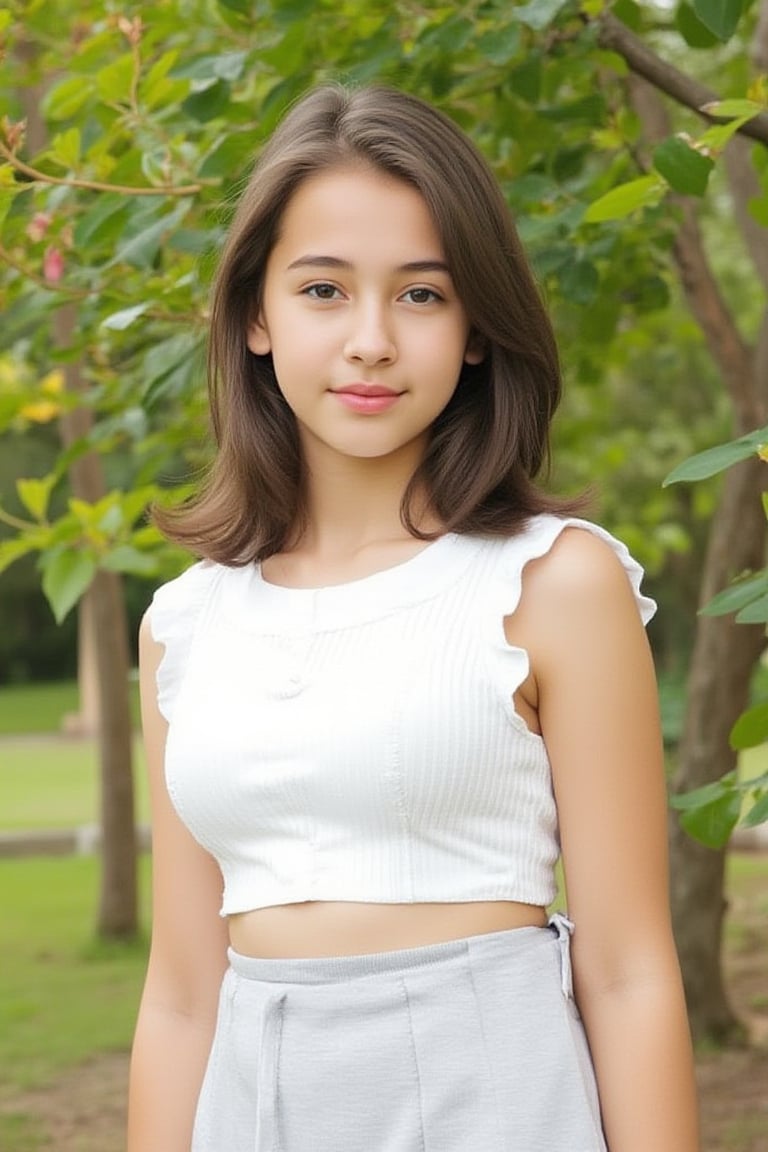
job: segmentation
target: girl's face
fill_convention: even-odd
[[[307,179],[292,196],[283,214],[279,235],[267,263],[262,309],[246,335],[249,349],[260,356],[271,352],[279,387],[297,419],[303,450],[312,469],[337,457],[374,459],[402,452],[416,465],[424,452],[430,427],[454,393],[463,362],[479,363],[483,351],[471,341],[468,321],[449,274],[440,238],[421,194],[408,184],[368,167],[332,169]]]

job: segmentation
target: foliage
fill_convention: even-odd
[[[599,46],[603,6],[594,0],[537,0],[513,7],[498,0],[472,0],[460,6],[290,0],[159,0],[150,10],[131,3],[16,0],[0,10],[5,63],[0,151],[0,297],[5,319],[0,340],[12,378],[0,382],[0,429],[24,431],[78,404],[90,410],[94,424],[45,475],[20,479],[15,488],[24,513],[0,512],[16,534],[0,544],[0,571],[28,552],[39,554],[44,589],[59,620],[72,608],[99,566],[160,579],[186,563],[144,521],[145,508],[155,499],[182,499],[207,457],[201,365],[210,275],[233,200],[257,151],[287,104],[317,80],[392,81],[442,105],[471,133],[489,157],[512,204],[561,331],[566,360],[590,414],[565,417],[561,436],[567,447],[564,472],[580,479],[577,459],[590,459],[605,374],[627,374],[618,349],[628,333],[656,313],[674,317],[667,267],[675,215],[660,202],[668,188],[702,195],[723,140],[765,103],[758,91],[743,99],[742,72],[735,66],[720,114],[732,118],[698,136],[674,136],[657,147],[651,171],[638,173],[639,126],[620,94],[626,65],[620,56]],[[736,1],[699,0],[689,12],[646,11],[625,0],[619,10],[641,33],[672,32],[680,44],[727,39],[735,31]],[[125,462],[121,483],[93,507],[70,498],[60,515],[49,511],[70,464],[90,449]],[[667,552],[688,545],[678,500],[657,496],[636,548],[658,568]],[[635,462],[632,444],[597,457],[597,471],[607,476]],[[56,342],[56,314],[65,303],[77,311],[76,331],[66,347]],[[75,359],[84,364],[85,388],[75,395],[60,382]],[[24,129],[24,91],[43,119],[44,142],[35,144],[32,120]],[[682,425],[675,434],[678,456],[703,442]]]
[[[750,828],[768,820],[768,772],[747,780],[740,780],[736,772],[728,772],[717,781],[672,798],[671,804],[681,812],[681,822],[690,834],[708,846],[718,848],[726,844],[737,823]],[[768,425],[749,434],[701,453],[685,461],[670,473],[665,484],[706,478],[754,455],[768,461]],[[768,625],[768,566],[759,571],[742,575],[701,609],[702,614],[713,615],[735,614],[736,623]],[[768,700],[762,700],[746,710],[734,725],[730,735],[731,746],[738,751],[768,743]],[[768,494],[762,500],[768,517]]]

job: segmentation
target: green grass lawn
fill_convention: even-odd
[[[10,1089],[28,1088],[44,1084],[61,1071],[99,1052],[129,1048],[146,960],[146,944],[108,946],[94,942],[92,929],[97,901],[98,863],[93,857],[16,860],[0,860],[0,915],[2,919],[3,957],[0,987],[0,1097],[7,1097]],[[147,909],[149,860],[141,861],[142,905]],[[0,1148],[8,1147],[0,1126]]]
[[[0,686],[0,736],[60,732],[63,719],[67,714],[76,712],[78,707],[78,690],[75,681],[46,684]],[[131,687],[131,704],[134,723],[139,726],[138,685],[132,680]]]
[[[0,687],[0,832],[65,828],[96,822],[98,817],[98,762],[95,742],[60,735],[63,716],[77,708],[77,685],[73,682]],[[149,819],[143,748],[137,736],[134,748],[137,819],[145,822]],[[137,687],[132,685],[132,708],[138,725]]]
[[[94,742],[44,736],[43,737],[3,738],[0,742],[0,832],[62,828],[68,828],[97,821],[98,799],[98,769],[97,752]],[[143,823],[149,820],[145,764],[141,740],[135,740],[134,771],[137,819]]]

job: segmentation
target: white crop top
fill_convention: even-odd
[[[627,572],[645,622],[656,606],[639,591],[642,572],[623,544],[586,521],[534,516],[524,532],[509,539],[447,534],[398,566],[346,584],[315,589],[284,588],[263,581],[258,564],[236,569],[202,561],[156,591],[151,612],[152,635],[166,647],[158,675],[158,707],[169,722],[165,770],[171,801],[194,836],[218,861],[224,880],[222,915],[268,906],[313,900],[401,903],[511,900],[546,906],[555,897],[554,867],[559,853],[556,814],[546,747],[514,711],[513,695],[528,673],[527,653],[506,643],[503,621],[517,606],[525,562],[545,554],[566,525],[580,525],[611,543]]]

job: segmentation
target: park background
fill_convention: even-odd
[[[702,788],[693,806],[670,815],[675,924],[698,1051],[706,1152],[768,1151],[768,857],[764,849],[768,673],[763,667],[766,610],[764,477],[768,386],[768,3],[764,0],[700,0],[652,4],[595,0],[470,1],[462,3],[301,0],[157,0],[152,6],[81,0],[16,0],[0,5],[0,827],[0,906],[4,942],[0,998],[0,1146],[6,1152],[116,1152],[121,1146],[127,1053],[146,954],[149,860],[134,832],[148,820],[133,675],[137,624],[156,586],[189,563],[146,522],[149,502],[182,498],[209,455],[204,409],[204,352],[208,286],[232,206],[254,156],[287,105],[317,80],[394,83],[439,104],[467,130],[489,158],[511,203],[556,323],[567,393],[555,429],[552,486],[568,493],[594,487],[594,516],[624,540],[648,571],[647,587],[662,605],[650,631],[657,665],[672,796]],[[694,455],[687,482],[664,485],[665,477]],[[698,612],[725,588],[719,611]]]

